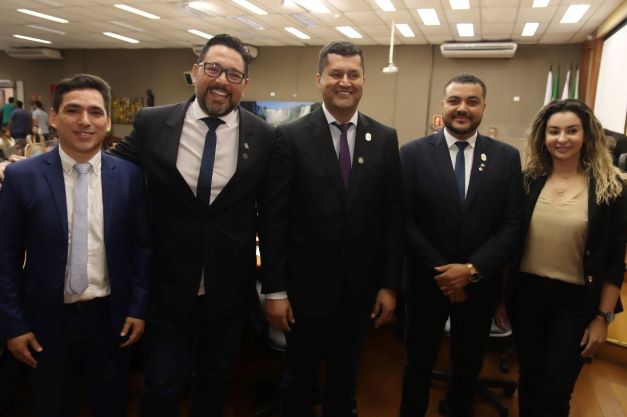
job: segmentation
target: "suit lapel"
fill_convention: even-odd
[[[106,242],[111,222],[111,211],[114,198],[113,197],[116,189],[117,177],[117,169],[115,159],[103,153],[101,163],[101,177],[103,208],[103,218],[105,242]]]
[[[478,135],[475,144],[475,148],[473,154],[473,160],[470,172],[470,177],[469,184],[464,204],[464,208],[467,208],[470,204],[472,200],[476,195],[482,180],[486,174],[488,168],[489,152],[489,143],[486,139],[479,135]],[[486,157],[484,162],[482,155]]]
[[[594,177],[589,178],[588,193],[588,231],[598,229],[592,225],[596,218],[596,214],[598,210],[599,206],[596,201],[596,193],[595,191],[596,187],[596,183]]]
[[[64,179],[62,166],[59,153],[58,146],[54,150],[45,154],[43,159],[45,159],[43,173],[47,181],[51,191],[57,211],[63,230],[65,236],[68,237],[67,205],[66,200]]]
[[[445,185],[446,190],[460,212],[463,209],[459,200],[455,176],[449,150],[442,130],[441,130],[431,138],[432,152],[431,158],[440,174]]]
[[[352,165],[349,183],[347,209],[350,209],[354,201],[364,174],[365,165],[369,163],[373,162],[370,152],[372,148],[373,141],[378,139],[375,135],[367,119],[359,112],[357,122]],[[366,140],[367,134],[370,140]],[[338,170],[339,168],[339,161],[338,163]]]
[[[322,108],[321,108],[312,113],[309,123],[310,140],[312,140],[320,156],[320,158],[333,186],[340,196],[344,203],[347,197],[340,170],[338,158],[333,143],[329,127]]]

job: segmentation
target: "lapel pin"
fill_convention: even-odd
[[[483,166],[480,166],[479,169],[479,171],[484,171],[484,170]]]
[[[365,135],[365,139],[366,141],[370,141],[372,140],[372,136],[370,132],[367,132]]]
[[[364,158],[360,156],[357,160],[358,164],[362,165],[363,163],[364,165]],[[368,139],[368,136],[367,137]]]
[[[245,160],[249,159],[248,158],[248,153],[243,153],[242,158]]]
[[[481,156],[481,160],[485,162],[486,160],[487,162],[487,157],[485,153],[482,153]]]
[[[249,144],[246,142],[244,142],[243,146],[245,150],[249,150],[250,148]]]

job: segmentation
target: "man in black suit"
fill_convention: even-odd
[[[389,321],[395,309],[402,254],[402,193],[396,131],[379,123],[357,111],[364,83],[363,51],[349,42],[333,42],[321,49],[316,80],[323,99],[323,106],[294,122],[278,128],[279,141],[274,152],[268,182],[268,199],[273,203],[262,211],[261,228],[263,292],[267,294],[266,313],[271,323],[287,332],[286,366],[283,384],[282,412],[284,417],[312,417],[314,383],[319,362],[326,360],[326,379],[323,404],[325,416],[351,416],[358,356],[370,326],[377,327]]]
[[[255,245],[257,204],[262,199],[261,186],[275,141],[275,129],[238,105],[249,83],[248,68],[251,58],[239,39],[226,35],[217,35],[207,42],[192,69],[196,96],[183,103],[142,109],[137,115],[132,132],[111,153],[135,162],[145,171],[152,210],[155,241],[155,271],[154,290],[150,305],[145,342],[145,376],[141,400],[142,416],[178,416],[180,396],[191,372],[191,416],[214,417],[223,415],[231,359],[239,343],[240,330],[251,302],[255,300],[255,279],[256,257]]]
[[[475,76],[463,74],[455,77],[446,84],[442,104],[444,129],[429,136],[412,141],[401,148],[401,158],[406,213],[407,263],[406,285],[407,291],[406,354],[400,417],[424,416],[427,410],[432,368],[437,356],[446,321],[450,315],[451,333],[451,376],[448,395],[449,417],[472,416],[474,389],[490,330],[493,311],[499,296],[502,269],[519,243],[523,194],[520,158],[517,149],[477,133],[485,107],[486,86]]]

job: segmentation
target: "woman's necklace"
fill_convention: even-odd
[[[576,178],[578,174],[574,174],[569,176],[563,176],[555,175],[553,183],[553,187],[555,191],[561,198],[564,194],[570,187],[572,183],[571,179]],[[561,181],[556,181],[558,179]]]

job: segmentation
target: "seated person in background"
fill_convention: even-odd
[[[625,265],[624,260],[627,231],[627,191],[607,149],[601,124],[584,103],[572,98],[547,104],[535,118],[528,144],[524,182],[526,193],[524,208],[524,244],[512,265],[507,294],[508,306],[520,368],[519,408],[521,417],[568,417],[571,395],[585,358],[590,358],[606,339],[608,325],[622,308],[619,299]]]
[[[8,128],[2,126],[0,136],[0,161],[8,160],[10,156],[16,152],[15,146],[16,144],[15,140],[12,137]]]
[[[27,144],[24,151],[24,155],[27,157],[34,156],[43,153],[47,151],[46,140],[42,133],[41,128],[34,126],[32,129],[33,135],[27,135],[26,140]]]
[[[51,122],[59,131],[60,144],[55,150],[8,166],[0,196],[0,293],[0,340],[6,340],[8,349],[16,359],[28,365],[36,417],[71,417],[77,414],[79,389],[78,376],[83,373],[89,385],[93,417],[126,417],[130,351],[127,347],[137,342],[143,333],[149,287],[151,254],[146,191],[144,177],[139,167],[101,152],[102,141],[110,124],[110,87],[98,76],[80,74],[61,81],[55,90]]]

